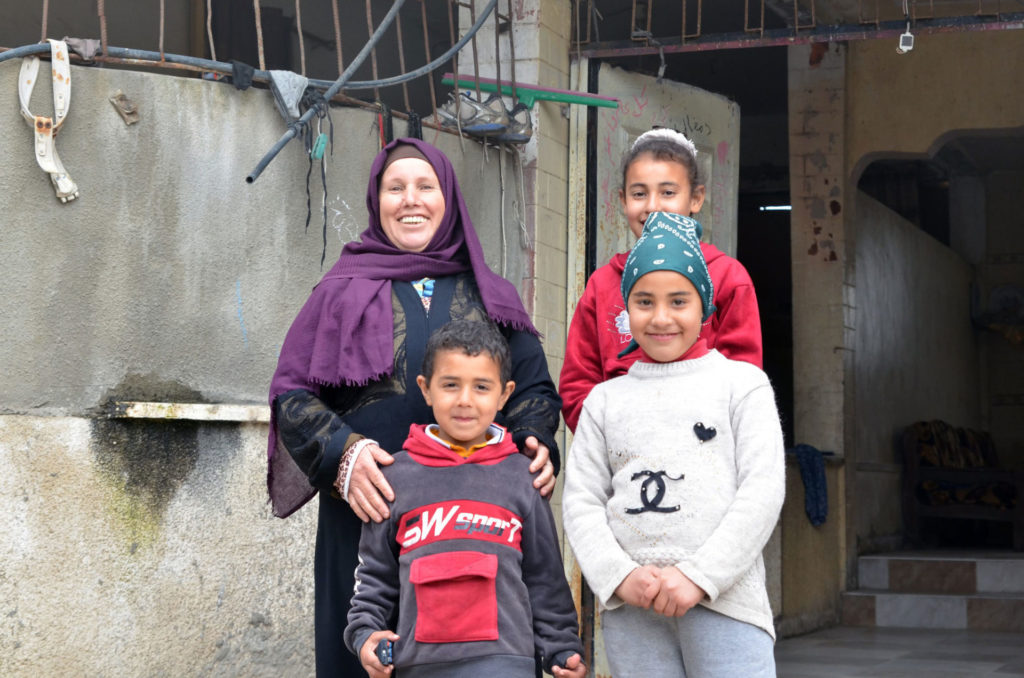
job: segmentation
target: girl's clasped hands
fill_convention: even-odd
[[[656,613],[669,617],[680,617],[706,597],[706,593],[675,566],[659,567],[650,564],[633,569],[617,588],[615,594],[627,604],[646,609],[653,607]]]

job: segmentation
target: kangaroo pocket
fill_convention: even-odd
[[[469,551],[455,551],[424,556],[412,562],[410,572],[410,580],[415,590],[417,613],[415,641],[429,643],[442,643],[498,640],[496,589],[496,579],[498,560],[496,555]]]

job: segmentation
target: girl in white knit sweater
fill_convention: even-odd
[[[699,245],[697,221],[679,215],[653,213],[625,265],[622,285],[632,336],[645,355],[626,374],[598,385],[586,398],[567,463],[563,499],[564,527],[583,573],[603,609],[602,624],[609,663],[616,678],[648,676],[688,678],[774,677],[774,626],[765,586],[762,550],[778,518],[784,495],[784,445],[772,389],[765,373],[750,364],[727,359],[700,339],[701,326],[712,314],[712,285]]]

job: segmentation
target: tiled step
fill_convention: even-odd
[[[1024,552],[997,552],[970,554],[955,554],[939,552],[903,552],[884,555],[862,556],[858,559],[858,578],[860,588],[894,593],[971,595],[976,594],[1024,594]]]
[[[861,590],[842,593],[842,624],[846,626],[958,629],[1024,632],[1024,594],[1013,593],[959,595],[946,595],[911,593],[893,593],[875,590]]]

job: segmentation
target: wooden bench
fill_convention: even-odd
[[[903,471],[902,503],[906,537],[912,545],[921,546],[921,518],[962,519],[1007,522],[1012,523],[1013,547],[1016,551],[1024,549],[1024,472],[1001,469],[990,434],[965,428],[955,428],[942,421],[920,421],[906,428],[902,437]]]

